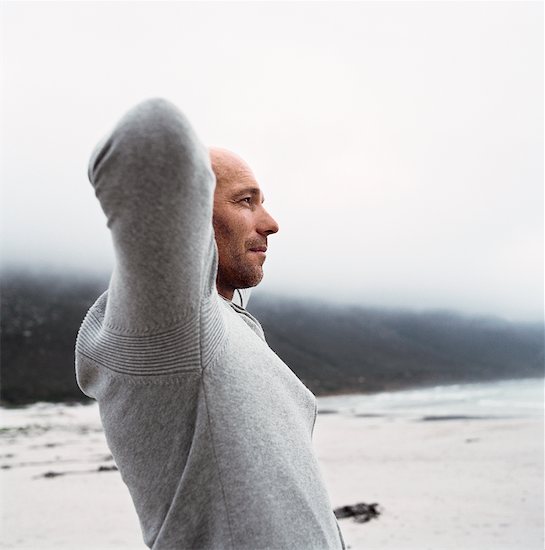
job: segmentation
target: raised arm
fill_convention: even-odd
[[[105,322],[109,327],[128,332],[146,332],[168,327],[183,319],[196,316],[203,293],[211,291],[214,245],[212,223],[212,206],[215,181],[207,150],[200,142],[186,118],[175,106],[163,99],[150,99],[136,106],[121,119],[111,134],[96,147],[89,164],[89,178],[107,218],[107,222],[112,234],[116,261],[110,284]]]

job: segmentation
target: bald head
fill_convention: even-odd
[[[218,262],[217,284],[218,292],[223,296],[231,300],[235,289],[248,288],[257,285],[263,277],[263,264],[265,260],[267,247],[267,238],[278,231],[278,225],[263,207],[263,194],[250,167],[241,157],[228,150],[214,147],[209,149],[211,165],[216,178],[216,186],[214,196],[213,221],[215,237],[219,255]]]
[[[242,180],[256,180],[251,169],[245,161],[239,156],[233,152],[226,149],[215,147],[210,147],[209,151],[212,169],[216,177],[216,184],[218,187],[227,185]]]

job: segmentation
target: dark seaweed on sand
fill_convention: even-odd
[[[382,511],[378,503],[373,503],[369,504],[363,503],[356,503],[358,504],[340,507],[335,509],[334,513],[337,519],[342,519],[352,517],[357,523],[364,523],[376,518],[380,515]]]

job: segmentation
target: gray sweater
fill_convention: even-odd
[[[112,234],[116,260],[108,291],[91,307],[80,328],[76,345],[76,374],[81,391],[97,400],[107,441],[137,511],[146,545],[156,550],[211,549],[332,549],[344,546],[310,441],[317,412],[314,396],[268,346],[259,323],[246,310],[220,297],[216,289],[217,252],[212,226],[212,206],[215,181],[207,151],[182,113],[164,99],[147,100],[129,111],[94,152],[88,172]]]

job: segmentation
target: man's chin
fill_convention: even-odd
[[[261,265],[244,263],[239,263],[237,271],[222,269],[221,264],[218,269],[218,280],[221,288],[222,287],[237,289],[249,288],[257,286],[263,278],[263,270]]]
[[[262,280],[264,275],[263,270],[260,266],[255,266],[252,270],[248,270],[241,278],[241,282],[245,285],[239,288],[249,288],[257,286]]]

